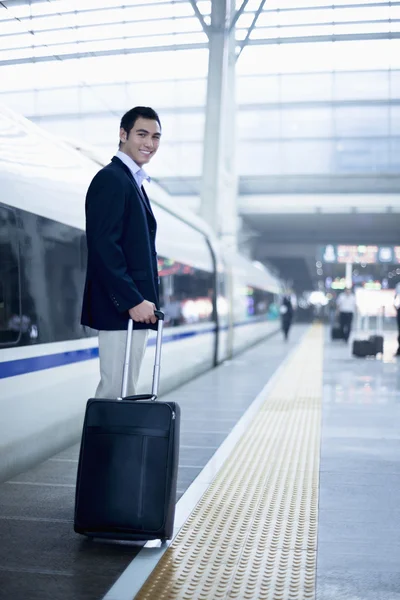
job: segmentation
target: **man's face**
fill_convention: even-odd
[[[157,121],[140,117],[136,121],[128,136],[124,129],[120,128],[120,139],[122,143],[120,150],[132,158],[136,164],[140,167],[149,162],[152,157],[157,151],[159,146],[161,135],[161,130]]]

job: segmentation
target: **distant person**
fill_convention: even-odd
[[[396,286],[394,302],[394,304],[396,311],[397,326],[398,332],[398,339],[397,337],[398,344],[398,348],[395,354],[395,356],[400,356],[400,284],[399,282]]]
[[[284,296],[282,302],[280,309],[282,329],[284,336],[285,340],[288,340],[289,332],[291,326],[293,315],[293,307],[291,301],[290,296]]]
[[[343,338],[347,343],[350,336],[353,318],[355,311],[356,307],[356,303],[355,296],[351,288],[346,288],[345,292],[340,294],[337,300],[337,306],[339,314],[340,321],[340,325],[342,333]]]
[[[154,312],[159,302],[159,292],[157,258],[155,247],[156,221],[148,198],[142,184],[149,178],[143,168],[158,150],[161,136],[161,125],[157,113],[149,107],[135,107],[122,116],[119,135],[119,149],[109,164],[99,171],[90,184],[86,198],[86,232],[88,251],[87,270],[81,321],[83,325],[99,330],[100,381],[95,397],[114,398],[120,397],[126,342],[126,334],[129,317],[133,319],[132,359],[129,373],[127,395],[134,395],[150,329],[156,329],[156,318]]]

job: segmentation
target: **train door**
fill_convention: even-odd
[[[218,345],[217,362],[220,363],[227,359],[231,358],[232,354],[232,325],[231,296],[231,285],[229,273],[229,266],[222,261],[217,267],[216,278],[217,312],[218,314]]]

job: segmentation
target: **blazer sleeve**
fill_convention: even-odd
[[[122,182],[116,174],[111,171],[102,170],[96,175],[88,189],[86,200],[86,230],[88,253],[96,272],[118,311],[124,312],[141,303],[144,299],[128,272],[126,260],[121,244],[122,239],[125,208],[125,190]]]

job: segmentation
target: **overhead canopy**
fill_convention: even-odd
[[[350,175],[355,175],[363,190],[367,191],[370,177],[383,181],[388,173],[393,176],[384,186],[384,192],[399,191],[400,184],[400,3],[387,1],[269,0],[238,0],[236,7],[238,134],[239,189],[242,194],[288,192],[301,180],[302,192],[353,191]],[[115,152],[120,115],[127,109],[138,104],[154,106],[160,113],[163,125],[163,147],[148,170],[173,194],[197,194],[200,188],[206,93],[208,30],[211,2],[204,0],[73,0],[34,1],[4,0],[0,5],[0,100],[59,135],[72,137],[94,145],[110,156]]]

